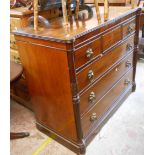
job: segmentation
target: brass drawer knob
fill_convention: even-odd
[[[128,85],[132,82],[128,79],[125,79],[124,84],[126,85]]]
[[[130,60],[127,60],[126,65],[126,67],[130,67],[132,64]]]
[[[95,101],[96,97],[95,93],[93,92],[91,92],[88,99],[89,102],[92,103]]]
[[[94,72],[91,70],[89,70],[88,75],[87,75],[89,80],[92,80],[94,76]]]
[[[87,49],[86,53],[86,57],[90,59],[91,58],[92,58],[94,53],[92,49],[90,48],[88,49]]]
[[[129,42],[126,46],[126,50],[129,51],[133,48],[131,44]]]
[[[92,113],[92,115],[90,117],[90,121],[93,122],[97,120],[97,114],[96,113]]]
[[[131,25],[129,26],[128,27],[127,33],[129,34],[132,33],[133,29]]]

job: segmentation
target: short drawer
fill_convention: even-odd
[[[129,55],[121,62],[104,76],[100,79],[80,96],[80,109],[81,115],[85,112],[87,112],[90,108],[91,107],[102,98],[102,97],[124,74],[132,67],[133,61],[133,53],[132,53]]]
[[[101,53],[101,41],[100,43],[101,39],[99,38],[97,39],[91,43],[75,51],[74,58],[75,56],[75,66],[76,70],[78,68],[84,64],[88,62],[94,58],[100,53]]]
[[[132,34],[134,31],[135,33],[136,23],[136,19],[134,19],[124,24],[123,25],[123,38],[128,36]]]
[[[131,69],[126,75],[122,77],[118,83],[108,92],[107,93],[92,109],[81,118],[82,128],[84,136],[86,136],[92,128],[94,126],[95,126],[98,121],[110,108],[117,100],[122,93],[132,84],[132,80],[133,70]]]
[[[11,17],[10,20],[10,29],[11,33],[12,31],[17,29],[20,28],[21,28],[21,19],[19,18],[15,18]]]
[[[104,51],[111,47],[122,39],[122,29],[120,25],[119,27],[118,27],[107,33],[102,36],[102,50]]]
[[[10,46],[12,49],[16,49],[17,51],[17,47],[14,35],[12,34],[10,34]]]
[[[131,36],[127,41],[113,49],[107,53],[106,53],[96,61],[93,63],[89,65],[84,69],[78,73],[77,72],[78,89],[80,91],[90,84],[92,84],[95,80],[97,78],[103,74],[108,70],[116,63],[126,55],[132,50],[133,50],[134,46],[134,36]]]

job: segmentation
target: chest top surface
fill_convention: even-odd
[[[20,35],[35,38],[48,40],[52,40],[60,42],[71,42],[80,37],[90,32],[100,28],[111,23],[117,21],[115,20],[120,19],[128,15],[136,12],[139,8],[131,9],[131,7],[110,7],[109,10],[109,19],[108,21],[104,21],[104,7],[100,7],[101,22],[99,24],[99,21],[97,19],[95,8],[93,8],[93,16],[91,19],[84,21],[80,20],[76,21],[75,20],[69,21],[68,28],[65,28],[63,24],[63,18],[61,17],[50,20],[51,26],[50,28],[38,27],[40,28],[36,31],[32,28],[34,27],[28,27],[21,29],[19,29],[14,32],[16,35]]]

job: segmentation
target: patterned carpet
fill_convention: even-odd
[[[143,95],[144,84],[143,86],[144,78],[143,80],[144,74],[144,64],[142,60],[138,62],[137,71],[137,77],[136,75],[137,88],[136,92],[131,94],[130,96],[119,109],[102,129],[101,131],[87,148],[87,155],[144,155],[144,150],[143,146],[144,144],[144,132],[143,128],[144,122],[143,118],[144,116],[144,104]],[[48,139],[48,137],[42,133],[37,130],[35,126],[35,119],[33,113],[24,107],[18,104],[14,101],[11,101],[11,131],[14,132],[26,131],[30,132],[30,136],[26,138],[15,140],[11,140],[10,146],[11,148],[11,155],[74,155],[74,153],[69,150],[53,140]],[[45,142],[47,142],[43,148],[39,147]]]

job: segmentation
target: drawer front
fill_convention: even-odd
[[[88,62],[94,58],[100,53],[101,53],[101,44],[100,40],[102,39],[99,38],[97,39],[91,43],[81,48],[74,52],[76,53],[74,54],[75,60],[75,67],[76,69],[83,65],[84,64]]]
[[[118,27],[111,31],[107,33],[102,36],[102,47],[103,51],[109,48],[115,44],[122,39],[122,30],[120,25],[119,27]]]
[[[135,33],[136,23],[136,19],[134,19],[124,24],[123,25],[123,38],[128,36],[132,34],[134,31]]]
[[[21,27],[21,19],[19,18],[15,18],[11,17],[10,20],[10,29],[11,33],[12,31],[17,29]]]
[[[96,61],[88,66],[80,72],[77,75],[78,86],[78,90],[80,91],[88,85],[93,83],[95,79],[102,75],[105,72],[117,62],[132,50],[133,50],[134,44],[134,36],[131,36],[126,42],[118,46],[107,53],[105,54]]]
[[[81,116],[84,112],[88,111],[91,106],[92,106],[102,98],[102,97],[123,75],[124,74],[132,67],[133,61],[133,53],[132,53],[128,56],[120,63],[115,67],[108,73],[98,81],[86,91],[80,96],[80,108]]]
[[[18,51],[16,50],[10,49],[10,60],[15,62],[21,64],[21,63]]]
[[[86,136],[94,125],[98,122],[98,121],[108,110],[125,90],[131,85],[132,81],[132,75],[133,71],[132,69],[124,76],[123,77],[101,100],[86,114],[85,114],[81,120],[82,124],[82,128],[84,136]]]
[[[12,49],[16,49],[17,51],[17,47],[14,35],[12,34],[10,34],[10,46]]]

